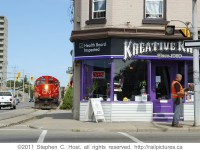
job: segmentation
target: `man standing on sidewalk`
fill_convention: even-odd
[[[184,95],[185,95],[185,90],[187,90],[183,88],[180,82],[181,82],[182,78],[182,75],[181,74],[177,74],[176,77],[176,78],[177,79],[173,80],[172,85],[172,98],[175,108],[172,124],[172,127],[180,127],[178,128],[184,127],[180,125],[179,122],[182,112],[183,107],[182,103]]]

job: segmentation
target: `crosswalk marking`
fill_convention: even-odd
[[[129,138],[133,141],[137,143],[145,143],[136,138],[126,133],[122,132],[118,132],[118,133],[123,135]]]
[[[47,130],[43,130],[41,134],[40,135],[39,139],[38,139],[37,143],[43,143],[46,135],[47,134]]]

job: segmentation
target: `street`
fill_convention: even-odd
[[[20,104],[19,102],[17,106],[16,104],[16,109],[18,110],[19,109],[26,108],[30,108],[34,106],[34,103],[32,102],[20,102]],[[7,111],[12,111],[14,110],[10,109],[10,107],[5,107],[7,108],[2,108],[0,109],[0,113],[9,112]]]
[[[23,115],[29,113],[33,112],[35,110],[31,108],[34,106],[34,103],[26,102],[20,102],[17,106],[16,104],[16,109],[12,110],[14,109],[10,109],[10,107],[8,107],[0,109],[0,120],[2,120],[16,117],[17,116]]]
[[[143,123],[138,122],[124,123],[118,122],[114,123],[106,123],[82,122],[72,119],[72,115],[71,111],[61,110],[36,110],[32,108],[33,103],[20,103],[15,110],[9,110],[5,109],[0,111],[0,124],[10,123],[10,125],[0,127],[0,143],[200,143],[200,136],[199,132],[189,132],[185,130],[181,130],[177,129],[168,132],[164,132],[156,128],[155,126],[152,130],[150,127],[151,123]],[[141,127],[142,123],[146,129],[141,132],[134,130],[134,126],[140,125],[138,126]],[[19,118],[27,118],[20,122]],[[18,119],[18,123],[11,122]],[[30,116],[31,120],[27,117]]]
[[[13,128],[0,129],[0,143],[199,143],[200,141],[200,134],[198,133],[138,133],[130,132],[132,133],[120,132],[73,132],[56,130],[47,130],[31,129],[28,127],[24,125],[20,125],[19,126],[11,127]]]

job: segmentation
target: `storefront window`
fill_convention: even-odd
[[[188,83],[193,83],[194,82],[193,79],[193,61],[189,61],[188,63],[187,61],[188,67]],[[199,65],[200,67],[200,63],[199,61]],[[200,68],[199,69],[200,71]]]
[[[91,98],[89,97],[98,98],[103,98],[103,100],[108,100],[110,97],[110,85],[111,67],[111,60],[85,60],[83,66],[83,98],[86,99]]]
[[[188,63],[188,83],[193,83],[193,62],[191,61],[189,62]]]
[[[178,73],[182,75],[181,85],[184,87],[186,87],[185,84],[184,80],[185,82],[185,72],[184,61],[180,61],[179,63],[178,61]],[[186,78],[186,80],[187,80],[187,79]]]
[[[147,76],[148,72],[147,65],[147,61],[143,60],[128,60],[124,62],[123,60],[119,59],[115,59],[114,62],[114,67],[115,65],[114,72],[114,99],[121,100],[126,97],[131,100],[134,100],[136,96],[141,94],[141,89],[144,88],[146,93],[148,85],[147,84]]]

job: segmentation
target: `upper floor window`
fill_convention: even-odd
[[[93,0],[93,19],[105,18],[106,14],[106,0]]]
[[[163,4],[163,0],[146,0],[145,5],[145,18],[163,18],[163,6],[164,8]]]
[[[147,24],[167,24],[166,17],[166,0],[144,0],[144,18],[142,22],[142,23]]]
[[[88,25],[93,24],[106,24],[106,0],[90,0],[89,7],[89,20],[86,21],[87,26]]]

